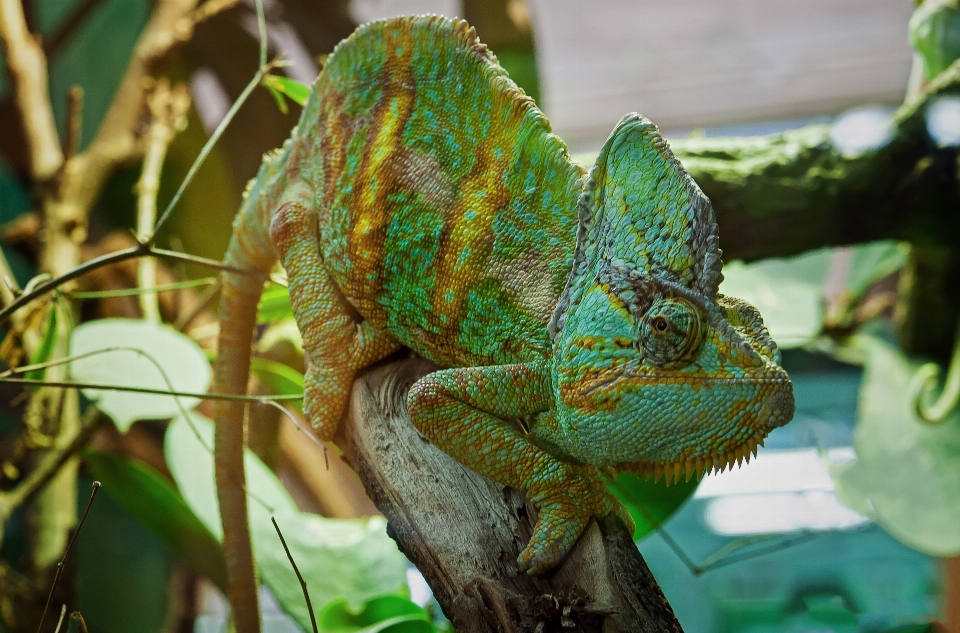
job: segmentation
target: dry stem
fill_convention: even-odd
[[[0,0],[0,37],[3,41],[7,65],[12,78],[17,106],[21,115],[30,153],[29,160],[31,174],[35,181],[43,183],[57,173],[63,161],[63,157],[54,119],[48,88],[47,62],[38,38],[28,31],[20,0]]]
[[[148,106],[151,116],[151,124],[146,136],[146,145],[141,178],[137,186],[138,202],[137,235],[138,241],[145,242],[153,235],[156,218],[156,204],[161,172],[168,147],[177,131],[185,126],[187,110],[190,102],[188,89],[185,84],[180,84],[173,89],[165,79],[161,79],[148,99]],[[156,262],[154,258],[143,257],[138,260],[139,287],[145,290],[151,290],[156,284]],[[158,295],[152,292],[144,292],[139,296],[144,318],[153,322],[161,322]]]

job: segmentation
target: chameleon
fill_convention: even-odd
[[[790,421],[794,410],[792,385],[758,311],[746,302],[719,294],[722,262],[715,216],[710,202],[679,163],[655,125],[637,113],[621,118],[589,171],[574,161],[535,103],[512,81],[464,20],[419,15],[365,24],[335,48],[312,88],[297,125],[283,147],[268,154],[245,193],[224,262],[238,272],[224,272],[216,392],[245,394],[257,304],[268,273],[278,260],[288,275],[291,304],[308,357],[303,411],[320,440],[332,440],[345,413],[356,372],[406,347],[441,367],[413,384],[406,399],[410,420],[425,437],[463,465],[503,485],[522,491],[538,511],[533,537],[517,558],[518,570],[543,575],[563,560],[591,519],[615,512],[630,524],[626,510],[607,492],[602,474],[622,470],[674,480],[721,469],[747,458],[771,430]],[[256,615],[256,595],[241,580],[253,577],[242,477],[243,403],[217,402],[216,465],[232,603],[240,621]]]

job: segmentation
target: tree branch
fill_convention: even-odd
[[[832,144],[830,125],[816,125],[765,137],[680,139],[671,143],[674,153],[713,202],[721,232],[721,244],[727,259],[753,259],[794,254],[814,248],[883,239],[901,239],[920,244],[960,245],[960,189],[957,182],[956,149],[940,149],[926,131],[929,107],[939,98],[960,95],[960,61],[936,77],[919,99],[900,107],[893,116],[894,134],[886,146],[854,156],[845,156]]]
[[[168,81],[161,79],[148,99],[148,105],[151,115],[151,124],[146,136],[146,146],[141,177],[136,188],[138,197],[137,240],[142,243],[152,237],[156,221],[156,205],[162,167],[168,147],[178,128],[182,128],[186,122],[185,118],[190,102],[189,92],[185,84],[179,84],[175,89],[171,89]],[[144,257],[138,260],[138,286],[148,291],[156,285],[156,259]],[[161,323],[158,295],[146,292],[140,295],[140,304],[145,320]]]
[[[679,624],[623,524],[615,516],[591,523],[574,550],[556,571],[539,578],[517,573],[515,559],[532,534],[535,512],[519,493],[489,481],[467,469],[429,443],[411,425],[402,405],[407,390],[415,379],[437,368],[420,359],[392,364],[370,372],[355,383],[349,418],[337,440],[349,464],[357,471],[369,495],[389,520],[388,532],[424,575],[448,618],[460,633],[472,632],[553,630],[657,632],[681,631]]]
[[[50,101],[46,58],[38,38],[29,32],[20,0],[0,0],[0,39],[2,39],[7,63],[12,78],[17,107],[21,115],[28,144],[31,177],[37,182],[45,182],[57,173],[63,161],[63,156]]]

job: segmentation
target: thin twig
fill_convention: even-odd
[[[82,125],[83,103],[84,92],[82,87],[75,85],[69,89],[68,97],[67,137],[64,152],[64,165],[79,152],[82,140]]]
[[[263,66],[255,74],[253,78],[230,108],[224,118],[211,135],[201,150],[184,179],[157,222],[156,227],[152,235],[145,243],[151,243],[156,239],[156,235],[168,219],[182,195],[228,125],[252,92],[258,85],[264,74]]]
[[[266,24],[261,0],[255,2],[260,43],[259,52],[259,67],[251,80],[233,104],[204,145],[178,189],[168,204],[156,225],[154,233],[145,243],[152,243],[160,229],[167,221],[186,188],[226,128],[269,69],[267,62],[267,47]],[[223,2],[216,5],[219,11],[223,9],[220,5],[227,6],[229,2]]]
[[[145,388],[77,382],[59,382],[27,379],[1,378],[0,383],[19,384],[37,386],[44,386],[74,389],[90,389],[116,391],[180,397],[187,397],[208,400],[228,400],[252,402],[283,401],[292,401],[304,398],[302,394],[293,394],[269,396],[238,395],[230,394],[202,393]]]
[[[74,299],[94,299],[124,297],[140,295],[146,293],[158,293],[205,286],[216,286],[219,279],[212,277],[203,278],[188,280],[166,284],[155,285],[150,288],[128,288],[115,290],[97,291],[73,291],[63,293],[67,296]]]
[[[136,187],[138,197],[137,240],[142,243],[148,240],[153,233],[156,216],[156,204],[160,181],[160,175],[168,147],[178,128],[183,126],[189,102],[189,94],[184,83],[171,90],[168,80],[161,79],[148,99],[148,107],[151,114],[151,122],[147,135],[147,146],[145,151],[141,178]],[[138,285],[145,290],[151,289],[156,283],[156,259],[144,257],[138,260]],[[148,321],[157,323],[161,322],[158,297],[155,293],[148,292],[140,295],[140,303],[144,318]]]
[[[307,586],[297,566],[287,545],[280,529],[274,517],[272,515],[271,520],[279,537],[284,550],[293,569],[299,581],[302,590],[309,614],[311,623],[313,629],[313,633],[318,633],[318,626],[315,617]]]
[[[266,400],[261,403],[278,409],[284,417],[285,417],[295,426],[297,430],[305,435],[322,450],[325,463],[325,469],[329,471],[329,460],[327,452],[327,447],[311,432],[303,428],[294,415],[285,407],[274,401]]]
[[[657,525],[654,529],[666,544],[694,576],[699,576],[711,570],[758,557],[797,545],[818,536],[817,532],[802,532],[799,536],[780,540],[773,545],[756,549],[738,554],[734,554],[735,551],[757,543],[779,538],[780,535],[755,537],[750,537],[733,541],[725,545],[711,555],[701,564],[695,563],[687,554],[679,544],[668,532],[662,522],[656,523],[641,504],[633,504],[641,515],[650,525]]]
[[[34,289],[21,295],[14,301],[0,311],[0,323],[10,317],[15,311],[39,297],[44,295],[69,282],[97,269],[139,257],[151,256],[166,259],[180,261],[223,271],[234,272],[240,274],[253,274],[250,271],[226,265],[214,260],[169,250],[154,248],[146,244],[138,245],[103,255],[87,261],[64,274],[50,279],[37,285]]]
[[[66,613],[66,604],[62,604],[61,611],[54,633],[58,633],[61,629]]]
[[[43,624],[52,601],[55,590],[63,572],[65,562],[78,535],[83,526],[94,500],[96,495],[102,484],[98,481],[94,481],[92,485],[92,489],[90,497],[86,507],[76,529],[68,542],[62,557],[57,566],[45,606],[40,621],[38,628],[38,633],[42,633]]]

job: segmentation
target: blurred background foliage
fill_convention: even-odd
[[[949,365],[960,304],[957,197],[957,140],[943,141],[929,132],[932,103],[915,112],[909,108],[940,75],[945,100],[960,92],[951,65],[960,53],[960,8],[952,0],[926,0],[908,25],[919,56],[904,107],[874,121],[880,140],[852,150],[836,142],[842,119],[763,137],[706,139],[703,130],[677,136],[673,148],[715,202],[727,253],[723,291],[758,306],[798,383],[798,419],[767,443],[775,449],[817,448],[835,497],[860,516],[845,527],[758,529],[764,538],[787,535],[787,541],[745,539],[705,528],[707,494],[695,479],[671,487],[623,474],[609,484],[632,511],[643,550],[688,631],[925,631],[937,617],[960,632],[960,468],[960,415],[954,411],[932,425],[917,415],[918,369],[923,360]],[[85,389],[82,404],[91,419],[68,509],[40,493],[5,515],[0,552],[0,631],[35,631],[64,542],[44,535],[58,512],[69,533],[86,503],[92,479],[104,484],[70,557],[53,602],[81,612],[90,631],[219,631],[226,627],[224,558],[212,472],[210,406],[196,399]],[[386,536],[385,525],[352,472],[330,451],[325,454],[272,407],[253,406],[247,463],[255,553],[263,577],[267,631],[311,630],[310,617],[295,575],[269,518],[274,516],[308,585],[319,624],[328,631],[433,631],[447,627],[421,578]],[[207,390],[216,331],[214,282],[210,269],[188,264],[160,265],[156,284],[197,283],[157,294],[162,323],[143,318],[142,298],[115,292],[138,286],[136,265],[127,261],[86,276],[67,294],[8,338],[10,347],[34,337],[33,351],[17,363],[53,359],[57,334],[68,333],[70,354],[125,345],[129,348],[70,363],[70,377],[77,381],[195,392]],[[71,87],[84,89],[79,150],[89,146],[112,102],[138,38],[159,4],[143,0],[24,0],[25,17],[48,55],[50,100],[61,137],[67,136]],[[160,237],[161,246],[218,260],[225,247],[244,183],[257,171],[263,152],[281,144],[300,115],[295,102],[282,111],[268,89],[257,89],[197,173]],[[164,209],[213,129],[256,71],[257,43],[253,3],[243,2],[199,24],[192,37],[163,61],[163,75],[190,86],[193,101],[163,163],[157,204]],[[41,232],[27,146],[8,73],[0,76],[0,246],[21,288],[36,274]],[[292,81],[309,84],[333,46],[357,26],[348,0],[275,0],[266,4],[271,57],[283,53],[294,65],[281,70]],[[544,5],[513,0],[464,0],[460,9],[518,83],[537,99],[541,93],[531,11]],[[263,296],[254,372],[257,393],[294,396],[303,390],[303,351],[280,276]],[[30,389],[6,383],[0,387],[0,494],[0,510],[63,437],[30,422]],[[132,245],[142,164],[136,159],[113,172],[92,210],[84,260]],[[877,575],[845,584],[828,564],[804,575],[800,559],[856,551],[853,567],[868,559],[888,561],[895,574],[919,579],[882,593]],[[692,545],[700,567],[676,569],[660,553],[670,537],[650,533],[673,516],[667,527]],[[895,222],[862,200],[878,179],[897,183]],[[762,566],[784,565],[768,593],[740,584]],[[728,553],[750,552],[758,544],[775,546],[758,559],[707,572]],[[824,412],[833,390],[850,388],[839,423],[831,427]],[[919,196],[899,179],[904,172],[920,187],[936,181],[934,195]],[[916,148],[908,166],[888,159],[891,151]],[[711,576],[723,580],[726,593],[711,590]],[[820,532],[819,543],[788,544]],[[833,459],[833,448],[853,448],[843,459]]]

